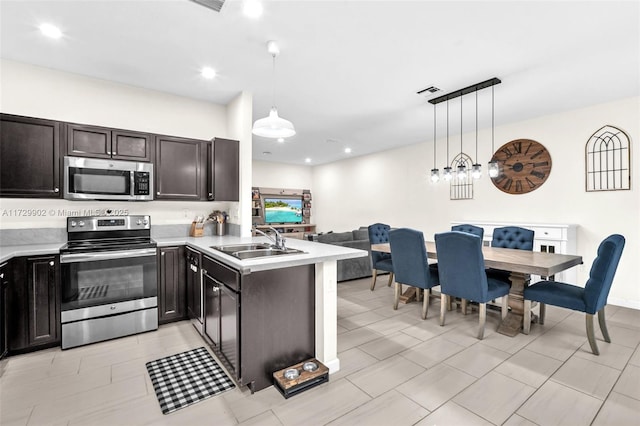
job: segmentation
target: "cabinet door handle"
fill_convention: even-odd
[[[165,256],[166,253],[165,252],[161,252],[161,256]]]
[[[213,193],[211,192],[209,192],[208,195],[211,199],[213,197]]]
[[[110,154],[114,156],[117,155],[117,152],[114,151]]]
[[[54,261],[50,261],[49,264],[49,266],[54,266],[55,264],[55,262]]]
[[[0,273],[0,279],[4,279],[4,273]]]
[[[160,192],[158,190],[157,195],[160,195]]]
[[[59,188],[57,187],[55,188],[54,189],[54,193],[59,193]]]

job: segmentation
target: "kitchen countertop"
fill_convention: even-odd
[[[14,257],[42,255],[49,255],[58,254],[60,249],[65,243],[48,243],[46,244],[32,244],[8,246],[0,246],[0,263],[4,263]]]
[[[340,260],[368,256],[368,251],[296,239],[286,239],[286,246],[304,251],[306,253],[281,255],[259,258],[241,260],[211,248],[210,246],[253,243],[273,243],[265,237],[207,236],[209,237],[161,238],[155,238],[159,247],[164,247],[184,244],[197,250],[204,254],[246,274],[253,272],[297,266],[333,260]]]
[[[286,246],[304,251],[306,253],[282,255],[242,260],[210,248],[210,246],[249,243],[272,243],[265,237],[208,236],[205,237],[180,237],[172,238],[162,237],[153,239],[158,243],[158,247],[166,247],[178,245],[187,245],[245,274],[253,272],[317,263],[333,260],[340,260],[367,256],[367,251],[295,239],[286,240]],[[46,244],[38,244],[7,246],[0,246],[0,263],[4,263],[14,257],[40,255],[58,254],[64,243],[50,243]]]

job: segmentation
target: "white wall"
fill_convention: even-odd
[[[521,138],[533,139],[543,144],[550,152],[553,164],[552,172],[544,185],[529,194],[511,195],[498,191],[486,176],[475,183],[473,200],[449,200],[449,184],[431,185],[428,179],[433,163],[433,145],[431,141],[421,144],[319,166],[313,168],[315,222],[320,231],[343,231],[376,222],[383,222],[395,227],[410,227],[421,230],[430,240],[434,233],[449,229],[451,221],[477,220],[534,223],[578,223],[578,254],[583,255],[584,265],[578,266],[578,280],[585,283],[599,242],[609,234],[620,233],[626,237],[626,246],[609,299],[609,303],[640,308],[640,288],[637,284],[640,273],[640,181],[639,177],[640,153],[637,144],[640,139],[640,98],[636,97],[499,127],[495,129],[495,149],[511,140]],[[632,147],[632,185],[629,191],[586,192],[584,179],[585,145],[590,136],[601,127],[608,124],[620,128],[630,136]],[[484,131],[480,136],[479,160],[485,167],[491,155],[490,133]],[[438,146],[438,165],[441,170],[446,162],[444,144],[441,139]],[[464,151],[474,156],[474,146],[469,142]],[[474,141],[474,135],[465,135],[464,141]]]
[[[227,126],[229,137],[240,141],[240,192],[239,203],[232,207],[229,212],[231,222],[241,224],[241,236],[250,236],[252,224],[251,221],[251,200],[252,164],[252,95],[247,92],[243,92],[229,103],[227,107],[228,113]]]
[[[238,129],[244,124],[250,132],[251,112],[250,95],[240,95],[242,102],[233,102],[228,111],[226,106],[186,98],[164,93],[5,60],[0,61],[0,111],[5,113],[111,127],[207,140],[216,136],[240,139],[243,146],[251,145],[251,140]],[[126,209],[131,214],[150,214],[154,224],[171,224],[190,223],[196,215],[205,215],[216,209],[227,210],[237,209],[237,203],[156,201],[150,202],[75,202],[64,200],[2,199],[0,205],[4,212],[16,209],[44,208],[48,214],[38,217],[10,216],[0,216],[0,228],[66,227],[66,212],[81,209]],[[239,223],[237,213],[231,222]]]
[[[302,166],[253,160],[253,169],[252,186],[256,187],[303,189],[310,189],[313,195],[312,167],[308,166]]]

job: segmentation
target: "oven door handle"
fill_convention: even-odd
[[[60,263],[73,263],[91,261],[97,261],[118,259],[136,257],[142,257],[151,256],[156,254],[156,249],[152,248],[148,248],[146,249],[123,250],[89,253],[80,253],[62,254],[60,257]]]

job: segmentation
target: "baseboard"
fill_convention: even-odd
[[[640,310],[640,301],[624,299],[608,297],[607,304],[612,305],[629,308],[633,309]]]

